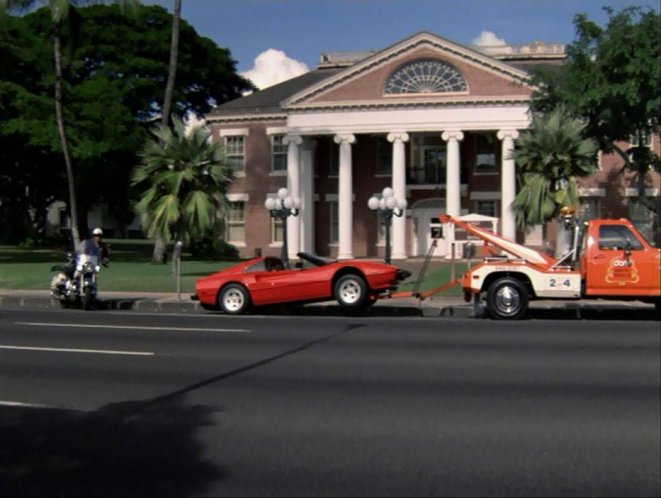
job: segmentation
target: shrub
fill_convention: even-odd
[[[204,238],[192,240],[189,248],[192,258],[206,260],[239,260],[239,253],[236,247],[224,240],[211,237],[202,237]]]

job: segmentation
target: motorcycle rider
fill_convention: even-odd
[[[75,257],[70,257],[68,263],[65,268],[65,272],[69,278],[73,278],[75,273],[76,261],[78,256],[84,254],[98,257],[105,268],[109,265],[109,252],[106,244],[102,241],[103,233],[102,229],[97,227],[92,230],[92,239],[85,239],[80,242],[76,248],[76,252]]]
[[[103,233],[102,229],[97,227],[93,229],[92,233],[93,241],[96,246],[99,250],[102,263],[103,267],[107,267],[109,263],[109,251],[106,243],[102,241]]]

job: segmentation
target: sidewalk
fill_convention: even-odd
[[[633,301],[580,300],[570,301],[539,300],[530,302],[530,318],[580,319],[585,318],[610,319],[651,319],[654,315],[654,305]],[[460,297],[435,296],[421,301],[415,298],[383,299],[377,302],[374,306],[356,313],[360,316],[400,316],[447,317],[466,318],[475,316],[473,304],[467,303]],[[202,309],[198,301],[192,301],[189,294],[182,293],[178,298],[177,293],[135,292],[102,292],[99,295],[98,309],[149,312],[182,313],[210,313]],[[60,303],[52,298],[48,290],[12,290],[0,289],[0,307],[16,308],[21,307],[36,309],[60,309]],[[266,314],[275,315],[344,316],[350,314],[333,300],[320,303],[304,305],[287,305],[273,306],[263,310]],[[484,307],[478,312],[480,317],[484,316]]]

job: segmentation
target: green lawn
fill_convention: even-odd
[[[102,268],[99,277],[99,284],[102,290],[111,291],[146,292],[176,292],[176,279],[173,273],[171,264],[159,265],[150,263],[152,245],[149,241],[119,240],[110,240],[111,252],[111,262],[109,268]],[[0,289],[48,289],[52,275],[51,266],[66,262],[65,251],[49,250],[30,250],[9,246],[0,246]],[[200,261],[192,260],[189,255],[183,254],[181,270],[181,292],[193,292],[196,279],[233,264],[235,262]]]
[[[111,291],[142,292],[176,292],[176,279],[173,273],[171,264],[159,265],[150,263],[152,246],[151,241],[110,239],[110,247],[111,265],[107,268],[102,268],[99,278],[100,290]],[[24,249],[12,246],[0,246],[0,289],[48,289],[52,275],[51,266],[65,262],[65,251],[48,249]],[[181,293],[193,293],[196,279],[236,263],[232,261],[207,261],[193,260],[189,254],[183,253],[181,270]],[[451,279],[451,263],[433,261],[430,266],[420,286],[420,291],[436,288]],[[413,291],[417,276],[416,272],[400,287],[401,291]],[[461,290],[458,285],[440,295],[453,296],[461,296]],[[465,270],[465,264],[457,263],[455,269],[456,278]]]

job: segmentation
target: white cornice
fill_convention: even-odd
[[[479,97],[463,96],[451,98],[439,99],[430,98],[418,99],[395,99],[351,101],[327,103],[307,104],[300,104],[289,106],[289,115],[302,111],[323,111],[344,110],[381,109],[414,108],[428,108],[470,106],[499,105],[517,105],[521,104],[528,105],[531,100],[525,96],[518,95],[514,96],[491,96]]]
[[[301,91],[282,102],[284,108],[295,105],[334,88],[375,68],[386,63],[410,50],[426,45],[441,51],[455,56],[470,64],[500,75],[518,83],[526,83],[530,81],[530,74],[476,51],[427,32],[421,32],[379,52],[335,75]]]
[[[256,113],[246,113],[244,114],[216,115],[206,115],[205,118],[208,123],[219,123],[223,124],[245,122],[270,121],[286,121],[287,117],[287,113],[277,113],[279,114],[269,113],[262,114]]]

